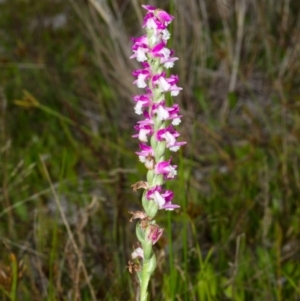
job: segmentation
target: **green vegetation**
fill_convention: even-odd
[[[125,269],[135,240],[134,225],[130,223],[128,211],[140,208],[140,195],[131,190],[130,185],[144,178],[145,170],[134,153],[138,148],[138,142],[131,137],[137,117],[134,113],[131,96],[138,92],[132,84],[131,70],[138,66],[130,57],[130,36],[140,36],[143,0],[113,1],[71,0],[0,0],[0,254],[0,299],[25,301],[92,300],[135,300],[136,279]],[[175,193],[175,203],[182,205],[176,214],[158,214],[159,223],[167,229],[156,247],[158,267],[150,285],[151,300],[205,301],[224,300],[247,301],[300,300],[300,210],[299,203],[300,181],[300,35],[300,1],[276,0],[231,1],[187,0],[181,1],[150,1],[174,15],[172,47],[179,59],[174,72],[179,75],[183,93],[176,99],[182,108],[183,123],[180,129],[182,140],[189,141],[181,153],[173,156],[179,167],[179,177],[170,184]]]

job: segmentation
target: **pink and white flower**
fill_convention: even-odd
[[[178,81],[178,76],[176,75],[171,75],[170,78],[168,78],[165,80],[169,83],[170,87],[168,91],[172,92],[171,93],[171,96],[177,96],[182,89],[182,88],[177,86],[176,84]]]
[[[176,167],[177,167],[176,165],[172,165],[170,164],[171,160],[170,158],[168,161],[162,161],[156,164],[155,167],[155,173],[163,175],[165,179],[173,179],[177,174]]]
[[[134,127],[137,132],[138,130],[138,134],[135,134],[131,137],[137,138],[141,141],[143,142],[147,142],[148,140],[148,136],[151,136],[153,133],[153,128],[154,122],[150,117],[148,112],[146,111],[144,111],[144,115],[145,119],[138,122],[136,126]]]
[[[173,106],[168,108],[167,109],[169,115],[168,120],[172,120],[172,125],[176,126],[180,124],[181,123],[181,119],[182,115],[178,115],[180,109],[178,105],[179,104],[173,104]]]
[[[144,256],[144,252],[142,248],[140,247],[136,248],[132,253],[131,256],[132,260],[136,259],[137,258],[142,258],[143,260]]]
[[[145,19],[151,18],[155,18],[156,17],[160,23],[166,26],[170,24],[174,18],[173,16],[162,10],[150,5],[142,5],[142,7],[148,11],[147,15],[146,15]]]
[[[131,73],[137,78],[133,83],[137,85],[137,87],[142,88],[146,88],[147,86],[147,82],[145,82],[151,78],[151,73],[149,69],[149,68],[146,67],[145,69],[141,69],[135,70]]]
[[[141,123],[143,122],[136,124],[135,128],[138,132],[139,133],[131,136],[135,138],[138,137],[139,140],[143,142],[147,142],[148,140],[148,136],[151,136],[153,132],[153,130],[152,125],[145,123]]]
[[[132,98],[137,102],[134,109],[136,114],[141,115],[143,112],[143,108],[149,108],[152,103],[152,94],[150,93],[151,94],[147,94],[137,95]]]
[[[170,118],[170,115],[168,109],[165,105],[165,103],[166,102],[162,101],[161,102],[153,104],[152,109],[152,117],[154,114],[156,115],[158,120],[161,121],[166,120]]]
[[[160,43],[156,45],[151,49],[150,54],[155,58],[160,58],[169,59],[171,54],[171,50],[166,47],[166,43],[162,42],[160,42]]]
[[[167,80],[166,78],[166,74],[167,73],[163,72],[162,73],[154,75],[152,78],[152,83],[160,89],[162,93],[169,91],[169,90],[171,87],[171,86]]]
[[[157,242],[162,235],[164,230],[165,229],[158,227],[160,226],[154,225],[150,225],[150,232],[148,236],[148,237],[152,242],[153,245]]]
[[[145,163],[148,156],[149,157],[154,157],[154,151],[151,146],[146,145],[148,144],[140,143],[140,147],[141,151],[140,152],[136,152],[136,153],[139,157],[140,162]]]
[[[173,198],[174,194],[172,191],[168,190],[163,191],[162,187],[158,185],[157,186],[150,188],[146,193],[146,197],[148,200],[152,200],[158,205],[159,209],[172,210],[173,210],[181,207],[178,205],[172,204],[171,202]]]
[[[177,142],[176,139],[181,135],[174,129],[175,128],[171,125],[166,128],[161,129],[156,132],[156,138],[158,141],[162,141],[165,140],[166,142],[166,147],[170,149],[171,151],[175,152],[179,150],[180,146],[181,146],[187,143],[185,142]]]
[[[160,59],[161,65],[162,63],[164,67],[167,68],[172,68],[174,66],[174,62],[179,59],[176,57],[170,57],[168,58],[162,58]]]

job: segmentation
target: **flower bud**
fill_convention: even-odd
[[[149,261],[148,271],[152,274],[156,267],[156,257],[154,253],[153,253]]]
[[[141,243],[143,243],[145,239],[145,231],[141,228],[139,223],[137,223],[136,226],[136,235],[138,239]]]
[[[145,239],[143,243],[142,244],[143,248],[143,252],[144,258],[145,260],[149,260],[152,254],[153,254],[152,245],[152,241],[149,239]]]
[[[150,218],[154,218],[157,213],[157,212],[159,208],[159,207],[155,201],[149,200],[143,198],[143,206],[148,217]]]
[[[148,170],[147,177],[147,182],[148,182],[151,187],[152,185],[153,179],[155,176],[155,174],[153,170]]]

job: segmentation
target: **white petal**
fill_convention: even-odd
[[[148,85],[145,83],[145,79],[147,75],[141,74],[139,76],[138,74],[137,85],[139,88],[144,88]]]
[[[136,114],[141,115],[143,113],[142,110],[142,103],[141,102],[137,102],[137,103],[134,108]]]
[[[170,56],[170,52],[171,52],[168,48],[164,48],[159,52],[163,54],[165,59],[168,59]]]
[[[149,130],[143,129],[142,128],[139,132],[139,136],[138,136],[140,141],[145,142],[149,141],[148,140],[147,135],[149,132]]]
[[[151,159],[146,158],[148,159],[145,158],[145,167],[150,170],[153,170],[154,169],[154,165],[155,165],[154,161],[151,157]]]
[[[145,156],[139,156],[139,158],[140,162],[144,163],[145,161]]]
[[[170,165],[168,177],[170,178],[174,178],[177,174],[177,173],[176,169],[171,166]]]
[[[173,68],[174,66],[174,62],[170,61],[168,61],[164,63],[164,67],[168,69],[169,68]]]
[[[180,146],[174,145],[176,146],[173,146],[169,148],[171,150],[169,151],[177,152],[179,150]]]
[[[165,40],[168,40],[170,37],[171,36],[169,31],[166,29],[165,28],[162,32],[164,41]]]
[[[139,258],[144,258],[144,253],[142,248],[140,247],[137,248],[133,251],[135,252],[132,252],[131,256],[133,260],[136,258],[141,257]]]
[[[160,121],[162,120],[166,120],[169,116],[169,114],[167,110],[164,110],[166,109],[162,106],[159,106],[157,112],[157,116]]]
[[[180,90],[172,90],[171,92],[171,96],[177,96],[179,94]]]
[[[167,145],[168,147],[168,145],[172,145],[175,144],[176,140],[174,136],[168,132],[167,132],[161,136],[164,137],[166,141]]]
[[[140,46],[136,52],[137,57],[137,61],[139,62],[143,62],[147,60],[147,58],[145,54],[145,52],[148,50],[144,48],[142,48]]]
[[[178,117],[176,118],[174,118],[172,122],[172,125],[176,126],[180,124],[181,123],[181,119]]]
[[[170,89],[171,85],[167,82],[165,78],[161,76],[158,81],[161,89],[164,91],[168,91]]]
[[[151,18],[147,20],[146,27],[148,29],[156,29],[157,27],[157,26],[153,19]]]
[[[155,202],[159,205],[159,209],[160,208],[165,204],[165,200],[160,194],[158,191],[155,191],[153,195],[153,198]]]

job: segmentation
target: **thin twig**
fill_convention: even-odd
[[[77,245],[70,227],[62,207],[58,196],[50,178],[47,168],[40,155],[40,160],[42,164],[43,169],[50,186],[53,195],[58,209],[62,218],[64,224],[66,228],[70,240],[79,261],[79,265],[80,265],[83,271],[84,276],[90,291],[93,301],[96,301],[96,296],[93,288],[91,284],[90,278],[87,271],[82,259],[82,255]]]
[[[236,3],[237,17],[237,39],[235,47],[235,51],[233,60],[231,77],[229,87],[229,92],[231,92],[235,90],[240,60],[241,49],[243,37],[244,29],[244,24],[246,9],[246,0],[241,0]]]

